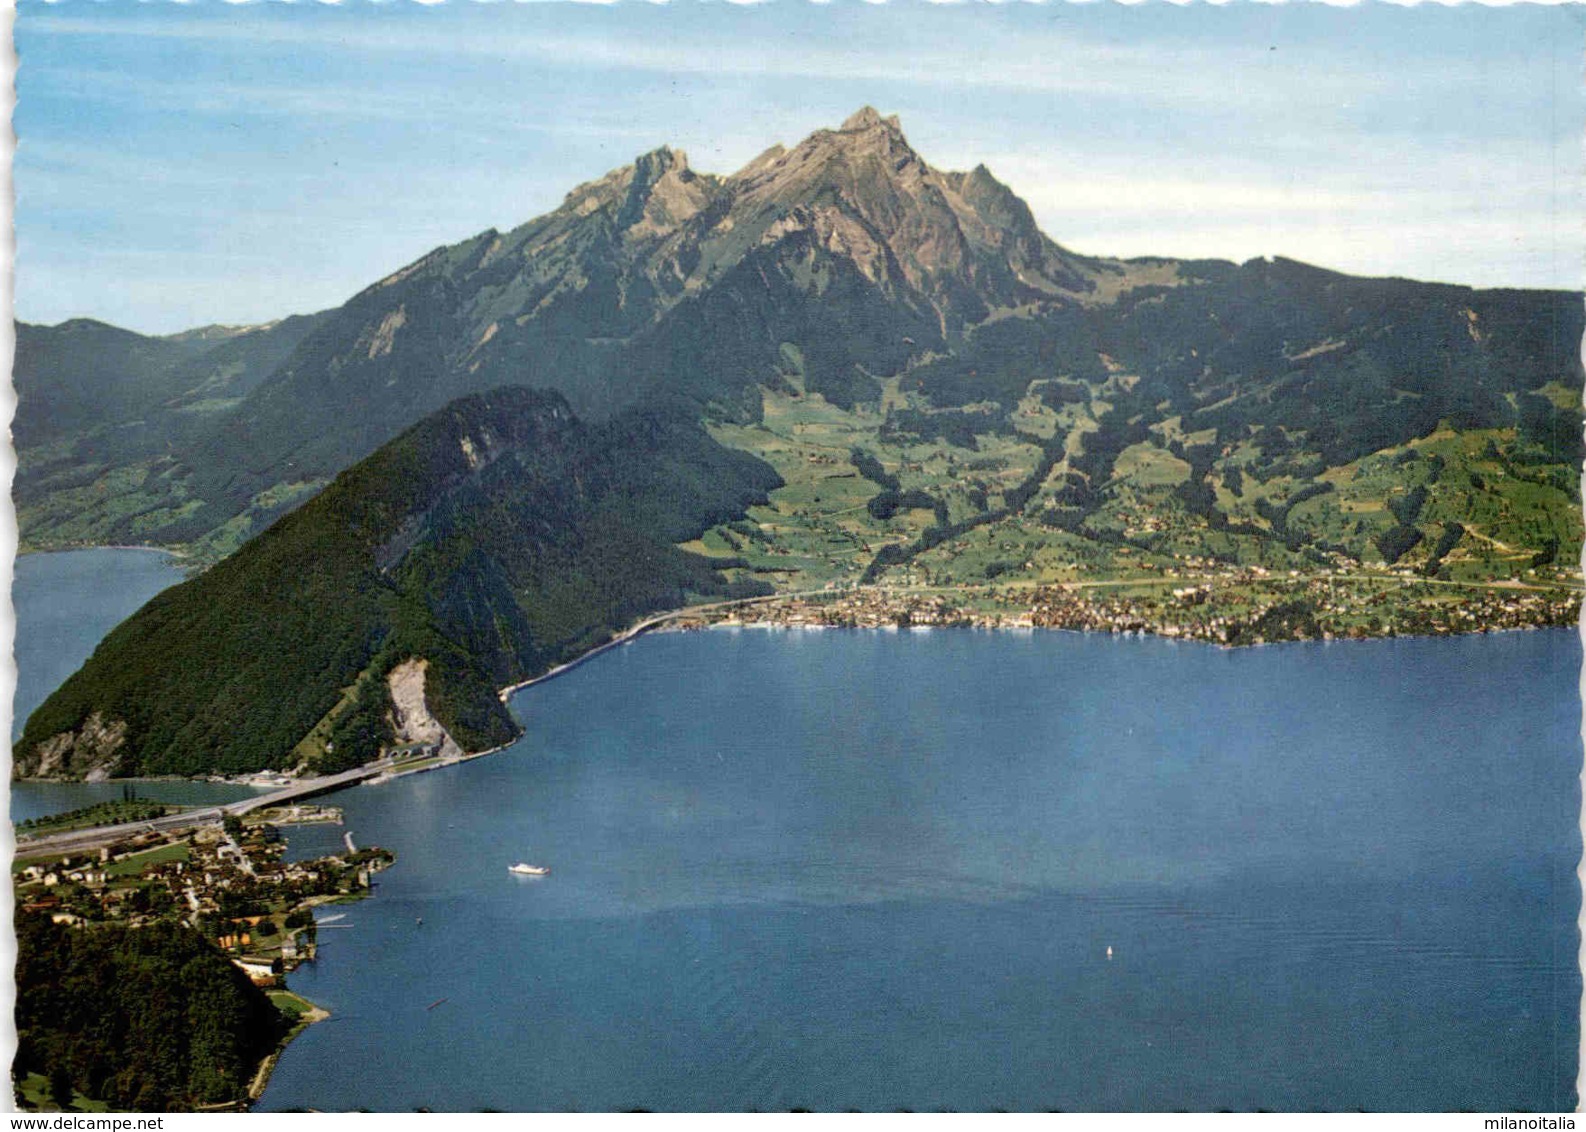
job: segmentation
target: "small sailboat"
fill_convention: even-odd
[[[536,876],[543,876],[549,873],[549,868],[519,862],[509,867],[509,872],[519,875]]]
[[[1108,945],[1106,949],[1106,957],[1109,961],[1112,960],[1114,952],[1112,946]]]

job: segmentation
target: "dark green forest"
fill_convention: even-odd
[[[43,1074],[59,1094],[70,1089],[115,1108],[146,1111],[179,1110],[242,1100],[259,1063],[285,1034],[289,1023],[261,990],[192,928],[165,920],[134,930],[118,923],[68,928],[38,914],[17,914],[16,1021],[18,1044],[12,1075]]]
[[[577,655],[646,613],[709,597],[749,596],[769,591],[763,582],[727,583],[710,562],[674,547],[714,523],[732,520],[781,482],[766,464],[715,444],[697,424],[675,414],[630,412],[593,428],[578,422],[560,396],[517,388],[466,398],[433,415],[337,478],[325,491],[207,572],[156,597],[108,636],[85,666],[33,713],[18,748],[18,774],[37,771],[41,744],[94,716],[126,723],[125,741],[111,756],[116,774],[236,772],[287,765],[293,746],[347,696],[319,770],[366,762],[387,735],[385,674],[407,658],[428,659],[428,707],[466,749],[480,749],[509,741],[517,729],[495,691]],[[107,753],[75,750],[61,771],[78,775]]]

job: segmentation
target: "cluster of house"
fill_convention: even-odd
[[[14,875],[20,891],[23,886],[36,886],[42,893],[35,891],[29,899],[23,899],[21,907],[24,912],[49,915],[55,923],[78,924],[86,919],[77,902],[67,903],[57,892],[62,885],[79,885],[91,889],[102,888],[108,883],[109,874],[105,866],[111,860],[110,849],[103,849],[98,856],[80,860],[65,858],[50,864],[35,863],[25,866]]]
[[[25,867],[20,874],[24,881],[37,881],[47,888],[55,887],[63,881],[94,886],[105,884],[109,875],[104,868],[88,864],[72,867],[69,857],[60,865],[53,867],[35,864]],[[108,849],[102,860],[109,861]]]
[[[313,957],[315,946],[311,933],[285,932],[277,945],[251,954],[246,950],[256,943],[253,933],[266,918],[262,916],[233,917],[229,926],[216,939],[217,946],[229,953],[233,963],[259,985],[275,985],[283,974],[295,968],[299,962]]]
[[[368,892],[372,875],[393,860],[383,849],[365,849],[307,861],[286,861],[279,829],[264,823],[236,836],[219,827],[206,828],[184,838],[157,842],[156,849],[185,845],[186,854],[161,856],[134,872],[116,861],[134,861],[149,849],[145,845],[107,847],[90,856],[29,864],[16,873],[21,912],[50,916],[56,923],[75,924],[120,919],[136,927],[173,914],[210,932],[215,942],[255,982],[271,982],[312,953],[311,933],[277,929],[276,917],[327,899]],[[247,914],[260,909],[275,909],[271,915]]]
[[[1107,632],[1139,632],[1219,643],[1258,643],[1305,631],[1325,639],[1387,635],[1433,635],[1576,624],[1580,618],[1581,597],[1566,592],[1461,590],[1457,601],[1449,600],[1450,591],[1415,585],[1413,576],[1402,585],[1356,584],[1325,577],[1286,576],[1257,568],[1242,572],[1237,582],[1249,588],[1235,591],[1210,583],[1175,588],[1166,595],[1123,595],[1106,597],[1061,586],[1038,589],[1029,615],[1036,626]],[[1298,623],[1270,626],[1271,636],[1244,632],[1274,614],[1297,606],[1305,610],[1315,627],[1303,631]]]
[[[762,624],[796,627],[880,628],[901,626],[1010,627],[1030,624],[1028,616],[998,612],[986,612],[965,607],[944,596],[911,594],[877,588],[847,590],[818,600],[793,599],[737,608],[729,617],[732,622],[745,625]]]
[[[1127,594],[1077,583],[1062,583],[1029,589],[993,587],[976,592],[975,607],[950,594],[925,594],[885,588],[843,589],[813,598],[795,598],[736,608],[729,616],[734,623],[788,626],[879,628],[899,626],[1002,628],[1046,627],[1110,633],[1146,633],[1218,643],[1249,641],[1248,627],[1299,603],[1314,621],[1315,633],[1325,639],[1396,634],[1437,634],[1575,624],[1580,617],[1581,595],[1565,591],[1475,588],[1459,592],[1459,601],[1449,600],[1453,590],[1432,588],[1410,570],[1397,586],[1367,579],[1362,585],[1326,575],[1223,565],[1208,576],[1182,579],[1183,585]],[[1302,631],[1297,623],[1275,627],[1280,634]],[[1163,581],[1181,577],[1181,571],[1169,571]]]

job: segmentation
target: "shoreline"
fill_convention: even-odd
[[[16,554],[17,558],[39,555],[72,553],[103,550],[132,551],[143,551],[161,554],[178,559],[185,559],[190,556],[186,552],[158,546],[133,544],[89,544],[81,546],[67,546],[19,548]]]
[[[1463,627],[1297,635],[1230,640],[1135,616],[1114,624],[1039,614],[1029,603],[992,613],[945,605],[946,595],[966,596],[984,592],[963,586],[924,591],[869,586],[789,592],[690,606],[651,615],[583,653],[536,676],[498,689],[497,698],[505,705],[519,692],[550,681],[651,631],[693,631],[718,628],[746,628],[772,630],[857,629],[888,632],[945,629],[1018,632],[1051,631],[1196,643],[1231,650],[1278,644],[1361,642],[1384,640],[1449,638],[1543,629],[1586,629],[1579,607],[1570,621],[1539,619]],[[509,749],[523,738],[523,731],[498,746],[411,768],[392,768],[360,779],[363,785],[374,785],[469,762]],[[1092,592],[1103,589],[1192,583],[1193,579],[1138,578],[1032,586],[1028,594]],[[1575,587],[1496,582],[1470,584],[1469,589],[1513,595],[1568,595],[1566,601],[1580,602],[1583,592]],[[259,796],[217,806],[229,812],[232,806],[255,803],[269,795],[272,787],[207,776],[188,778],[167,775],[107,779],[103,782],[213,782],[259,790]],[[847,613],[837,617],[814,616],[815,612],[866,599],[914,606],[901,611],[872,610],[862,619]],[[1334,578],[1339,583],[1414,585],[1418,580],[1370,576]],[[745,619],[734,616],[735,611],[770,607],[770,616]],[[37,777],[16,782],[75,783],[83,780]],[[1271,579],[1276,586],[1293,585],[1294,579]],[[915,612],[928,612],[926,620],[914,620]],[[355,770],[368,772],[375,764],[368,762]],[[896,612],[908,612],[907,620],[898,620]]]
[[[307,1031],[310,1026],[330,1018],[332,1013],[289,988],[284,983],[278,989],[292,995],[308,1008],[300,1014],[272,1051],[262,1059],[248,1087],[245,1100],[236,1103],[241,1111],[248,1111],[262,1098],[275,1069],[290,1043]]]
[[[729,613],[700,606],[673,619],[697,627],[720,623],[793,627],[1047,629],[1192,640],[1232,648],[1288,641],[1362,640],[1465,635],[1523,628],[1580,626],[1582,591],[1573,585],[1471,583],[1456,597],[1449,583],[1378,576],[1278,576],[1254,572],[1225,577],[1151,577],[1017,586],[865,587],[826,591],[813,601],[791,594]]]
[[[743,622],[724,620],[696,626],[676,626],[654,630],[664,633],[731,631],[786,632],[873,632],[894,634],[943,632],[1002,633],[1029,635],[1044,633],[1064,633],[1082,636],[1140,640],[1153,639],[1171,643],[1208,647],[1233,652],[1287,645],[1364,645],[1396,641],[1449,639],[1542,631],[1574,631],[1586,634],[1586,619],[1578,625],[1536,624],[1483,628],[1453,633],[1404,633],[1374,636],[1285,639],[1242,644],[1229,644],[1192,637],[1167,635],[1147,630],[1111,630],[1069,627],[1060,625],[972,624],[852,626],[837,624],[765,621]]]
[[[376,895],[373,876],[394,862],[394,854],[371,845],[359,850],[347,837],[347,851],[298,862],[285,862],[285,842],[255,822],[250,835],[211,827],[195,836],[167,830],[154,845],[79,861],[62,859],[60,882],[71,880],[84,885],[83,903],[66,902],[71,914],[64,922],[96,930],[121,921],[125,931],[156,924],[180,925],[201,944],[242,970],[241,981],[250,981],[279,1017],[271,1024],[263,1014],[247,1024],[250,1037],[273,1037],[269,1046],[256,1047],[258,1059],[240,1070],[224,1100],[206,1104],[183,1101],[194,1111],[247,1111],[262,1098],[288,1046],[315,1023],[329,1019],[332,1012],[290,986],[291,973],[318,952],[319,906],[357,903]],[[19,900],[20,909],[42,918],[63,907],[59,894],[49,891],[58,878],[35,872],[12,882],[26,892]],[[246,919],[225,911],[225,892],[237,877],[258,879],[252,896],[260,903]],[[125,903],[128,893],[168,893],[165,909],[146,906],[129,917]],[[342,814],[315,807],[313,818],[339,820]],[[227,1032],[242,1034],[242,1019],[233,1019]],[[197,985],[220,975],[205,972]],[[188,907],[180,905],[184,889]],[[254,940],[245,934],[257,927]],[[231,979],[240,977],[227,966]]]
[[[706,612],[815,596],[829,591],[818,590],[768,595],[683,607],[650,616],[573,659],[556,666],[537,676],[502,688],[496,695],[505,704],[513,694],[534,685],[551,680],[607,651],[618,647],[670,621],[698,615]]]
[[[684,606],[645,618],[600,644],[530,679],[511,683],[495,693],[503,704],[525,688],[552,680],[603,653],[625,644],[659,626],[682,617],[693,617],[709,610],[728,609],[820,595],[826,590],[799,590],[792,593],[770,593],[753,598],[737,598],[732,601],[708,601],[700,606]],[[484,756],[491,751],[478,751]],[[491,750],[502,750],[499,746]]]

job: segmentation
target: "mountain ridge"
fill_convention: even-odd
[[[682,401],[702,414],[743,420],[759,412],[754,388],[792,380],[840,405],[876,401],[886,381],[923,376],[923,387],[950,405],[974,394],[946,372],[1000,370],[1011,347],[1000,345],[989,360],[977,342],[1019,337],[1075,374],[1100,372],[1100,356],[1119,357],[1112,323],[1134,318],[1135,299],[1182,303],[1182,292],[1236,282],[1218,301],[1232,309],[1272,303],[1256,264],[1086,257],[1067,250],[1043,234],[1026,204],[982,164],[961,172],[936,170],[911,147],[898,120],[866,106],[835,129],[819,129],[790,148],[776,144],[730,175],[696,173],[682,151],[663,145],[572,189],[557,208],[503,233],[493,228],[426,253],[318,316],[267,372],[124,431],[125,410],[57,441],[44,460],[24,450],[18,490],[25,546],[106,541],[193,545],[205,560],[225,553],[422,415],[471,392],[506,384],[556,388],[592,420],[634,405]],[[25,395],[19,408],[19,438],[38,428],[47,407]],[[66,513],[90,475],[102,502],[89,517]],[[1007,400],[1026,366],[992,373],[987,395]],[[1154,364],[1155,354],[1135,351],[1125,365]]]
[[[656,396],[675,338],[701,334],[720,316],[690,304],[727,276],[773,275],[784,283],[774,305],[814,307],[783,334],[832,316],[832,306],[858,307],[872,320],[901,321],[922,349],[945,346],[947,337],[988,314],[987,299],[1001,304],[1090,289],[1088,263],[1044,240],[1020,201],[1021,224],[1001,247],[1001,229],[978,209],[1017,200],[984,173],[940,175],[914,153],[895,122],[862,110],[843,129],[823,131],[725,177],[695,174],[680,152],[664,146],[571,191],[561,207],[503,234],[491,229],[422,256],[364,289],[311,333],[269,379],[246,394],[229,421],[198,449],[197,495],[226,509],[241,506],[274,475],[286,481],[321,479],[382,441],[409,419],[473,388],[507,382],[558,387],[582,413],[599,415]],[[754,354],[724,360],[751,372],[724,381],[713,375],[699,396],[731,399],[744,382],[775,370],[779,343],[769,343]],[[908,354],[864,341],[863,362],[885,369],[906,363]],[[356,434],[325,435],[323,421],[339,420],[357,403],[362,409]],[[855,379],[847,364],[833,363],[826,383],[837,397]],[[209,474],[225,462],[239,462],[253,474]],[[682,305],[680,334],[662,325]],[[820,342],[806,340],[800,346],[818,358]],[[776,322],[762,300],[756,318]]]
[[[150,339],[89,322],[26,330],[56,362],[21,375],[23,415],[99,383],[142,358],[138,399],[21,444],[17,499],[26,540],[52,530],[185,545],[218,565],[144,607],[29,720],[16,767],[29,775],[333,766],[388,744],[389,672],[423,660],[429,711],[465,749],[492,746],[514,733],[494,691],[585,651],[644,612],[717,594],[924,582],[961,593],[1120,580],[1151,587],[1188,574],[1208,589],[1231,584],[1226,606],[1192,601],[1199,633],[1224,642],[1311,631],[1330,617],[1348,634],[1393,631],[1379,603],[1319,612],[1246,585],[1266,576],[1426,578],[1426,602],[1496,585],[1578,589],[1582,304],[1577,294],[1358,278],[1289,260],[1110,260],[1076,255],[1044,235],[1024,202],[987,170],[936,171],[911,148],[898,122],[868,108],[789,147],[773,146],[727,177],[693,172],[684,152],[663,146],[570,191],[558,208],[504,233],[492,229],[424,254],[326,313],[243,330]],[[104,359],[67,346],[104,341]]]

